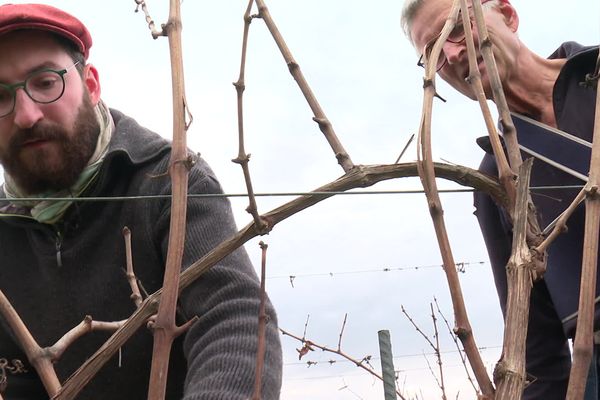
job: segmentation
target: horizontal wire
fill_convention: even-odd
[[[437,353],[433,352],[429,352],[427,353],[417,353],[396,355],[392,357],[394,360],[399,359],[410,358],[422,356],[433,356]],[[346,359],[341,359],[339,360],[330,360],[320,361],[314,362],[311,360],[311,365],[320,364],[354,363]],[[479,351],[493,350],[502,348],[502,346],[498,345],[496,346],[490,346],[478,347]],[[308,365],[308,362],[290,362],[282,364],[285,366],[293,366]],[[448,350],[444,351],[440,351],[440,354],[449,354],[458,353],[458,350]],[[371,361],[376,360],[380,360],[380,357],[376,357],[372,356],[369,360]]]
[[[370,377],[370,375],[369,375],[359,371],[355,372],[342,373],[334,375],[298,376],[290,376],[290,372],[286,372],[287,376],[286,381],[315,380],[319,380],[352,377]],[[404,374],[408,372],[419,371],[428,371],[432,370],[428,367],[400,368],[395,367],[395,374]],[[444,369],[464,368],[464,364],[450,364],[444,363],[443,365]],[[484,350],[501,348],[503,346],[494,346],[490,347],[481,347],[480,350]],[[352,363],[349,360],[341,360],[340,362]],[[284,366],[288,366],[291,363],[284,363]],[[377,360],[380,358],[371,358],[371,360]],[[412,357],[410,354],[405,357]],[[395,358],[404,357],[402,356],[397,356]],[[436,353],[430,353],[429,355],[433,355]],[[490,364],[495,363],[493,360]],[[307,364],[305,363],[297,363],[300,364]],[[452,352],[458,352],[457,350]]]
[[[373,378],[372,376],[366,373],[361,371],[351,372],[343,374],[331,375],[303,376],[305,377],[290,377],[289,374],[286,378],[286,381],[311,380],[318,380],[338,378],[353,377],[358,377],[363,376],[366,378]],[[394,371],[399,374],[408,372],[417,371],[430,371],[430,368],[426,367],[414,367],[416,368],[398,369]],[[458,368],[464,368],[464,364],[443,364],[443,369]],[[465,374],[465,381],[467,378]]]
[[[13,198],[9,199],[5,198],[0,198],[0,202],[16,202],[43,201],[61,201],[84,202],[117,201],[148,200],[159,200],[172,198],[172,195],[146,195],[142,196],[122,196],[100,197],[33,197]],[[420,189],[412,190],[395,190],[373,191],[356,191],[292,192],[255,193],[255,197],[281,197],[304,196],[320,196],[343,195],[384,195],[407,194],[425,194],[424,190]],[[197,198],[220,198],[225,197],[229,198],[244,197],[248,197],[248,193],[212,194],[196,194],[190,193],[187,197],[192,199]],[[569,185],[565,186],[547,186],[531,187],[530,190],[537,191],[564,189],[582,189],[583,185]],[[470,187],[469,189],[439,189],[438,193],[471,193],[476,191]]]
[[[440,263],[435,265],[412,266],[408,267],[398,267],[394,268],[390,267],[386,267],[379,269],[361,270],[333,272],[313,273],[279,275],[267,276],[267,279],[293,279],[301,277],[313,277],[343,275],[389,272],[396,271],[404,271],[437,268],[444,268]],[[486,261],[475,261],[473,262],[460,262],[455,264],[459,272],[465,272],[464,266],[483,265],[487,263]]]
[[[355,372],[342,373],[333,375],[300,376],[295,376],[297,377],[287,375],[286,381],[298,381],[309,380],[341,378],[354,377],[358,377],[363,376],[366,378],[373,377],[365,372],[359,371]],[[431,369],[427,367],[417,367],[413,368],[403,368],[395,370],[396,374],[402,374],[407,372],[420,371],[430,371]],[[443,364],[444,370],[451,368],[463,368],[466,367],[462,364]],[[496,363],[493,360],[490,364]],[[467,378],[466,374],[464,379],[468,379]]]

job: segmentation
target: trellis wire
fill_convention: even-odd
[[[75,198],[67,197],[29,197],[6,199],[8,198],[0,198],[0,203],[5,202],[12,202],[49,201],[95,202],[108,201],[106,202],[116,201],[155,200],[171,199],[173,195],[147,195],[145,196],[122,196],[100,197],[79,197]],[[385,195],[408,194],[423,194],[425,190],[419,189],[410,189],[406,190],[392,190],[370,191],[342,191],[320,192],[275,192],[255,193],[254,195],[258,197],[287,197],[311,195],[323,196],[340,195]],[[189,193],[187,199],[202,198],[219,198],[226,197],[231,198],[248,197],[248,193],[219,193],[199,194]],[[563,186],[545,186],[531,187],[531,191],[539,191],[563,189],[581,189],[584,185],[567,185]],[[472,193],[477,190],[470,188],[465,188],[461,189],[439,189],[438,192],[447,194],[458,193]]]

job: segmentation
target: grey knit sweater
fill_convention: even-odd
[[[147,293],[160,289],[167,249],[170,214],[170,199],[75,203],[57,226],[39,224],[16,207],[5,205],[0,211],[0,286],[41,346],[49,346],[88,315],[99,321],[115,321],[127,318],[134,311],[130,288],[125,278],[125,248],[121,232],[124,226],[131,228],[134,269]],[[199,319],[183,338],[176,340],[172,353],[167,399],[206,400],[248,400],[252,395],[257,345],[259,282],[245,251],[240,249],[219,263],[183,292],[180,298],[180,306],[184,319],[197,315]],[[141,127],[132,119],[115,110],[111,110],[116,126],[107,155],[96,182],[83,196],[129,196],[170,194],[170,180],[162,175],[168,170],[170,144],[159,136]],[[88,385],[77,399],[142,399],[146,397],[152,348],[152,334],[144,328],[137,333]],[[189,265],[236,232],[229,203],[225,198],[189,199],[184,266]],[[45,399],[35,372],[15,343],[4,322],[0,320],[0,378],[6,377],[5,400]],[[268,302],[267,349],[263,382],[263,400],[278,399],[281,383],[281,352],[275,312]],[[92,333],[77,341],[55,366],[62,382],[107,339],[108,333]],[[221,193],[221,188],[213,173],[203,160],[199,160],[189,174],[189,193]]]

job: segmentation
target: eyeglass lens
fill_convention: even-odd
[[[438,71],[444,66],[446,62],[446,58],[443,52],[444,51],[442,51],[439,56],[436,65],[436,71]],[[434,39],[431,43],[426,46],[425,51],[425,55],[428,61],[429,60],[431,59],[431,54],[435,41]],[[425,67],[425,63],[421,62],[422,66]]]
[[[456,44],[462,43],[465,39],[465,30],[462,21],[458,21],[454,28],[450,33],[446,41]],[[439,71],[446,64],[446,58],[442,51],[437,61],[436,67],[436,71]],[[436,40],[432,40],[426,47],[426,55],[429,60],[431,51]],[[471,27],[473,29],[473,24],[470,19]]]
[[[0,84],[0,117],[6,116],[12,112],[15,105],[16,91],[21,86],[28,96],[35,102],[45,104],[53,102],[59,99],[63,94],[65,87],[63,76],[66,70],[59,71],[49,70],[42,70],[31,75],[23,82],[11,85]]]
[[[452,43],[460,43],[465,40],[465,30],[462,21],[458,21],[453,30],[450,33],[447,39],[447,41],[451,42]]]

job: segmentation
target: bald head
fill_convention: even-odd
[[[400,21],[403,31],[413,46],[415,46],[411,36],[411,26],[415,15],[422,6],[425,0],[406,0],[403,7]]]
[[[516,33],[518,26],[518,18],[515,10],[507,0],[481,0],[484,11],[484,19],[501,79],[507,79],[514,74],[518,65],[519,53],[525,48],[521,44]],[[402,26],[407,36],[426,64],[428,62],[431,50],[446,22],[452,8],[453,0],[406,0],[402,14]],[[460,17],[455,26],[442,46],[440,55],[436,60],[436,66],[439,76],[457,90],[468,97],[475,100],[475,94],[467,79],[470,73],[463,21]],[[479,33],[473,25],[473,12],[469,6],[469,17],[475,44],[477,63],[486,95],[491,98],[491,93],[487,70],[479,53]],[[470,6],[471,0],[467,0]]]
[[[405,0],[402,11],[400,20],[403,31],[413,46],[416,45],[413,35],[412,28],[413,22],[417,14],[423,9],[425,5],[430,5],[430,3],[437,3],[436,6],[440,6],[445,9],[450,10],[452,4],[452,0]],[[484,8],[489,8],[502,3],[508,3],[508,0],[481,0],[482,4]],[[471,5],[471,0],[466,1]]]

